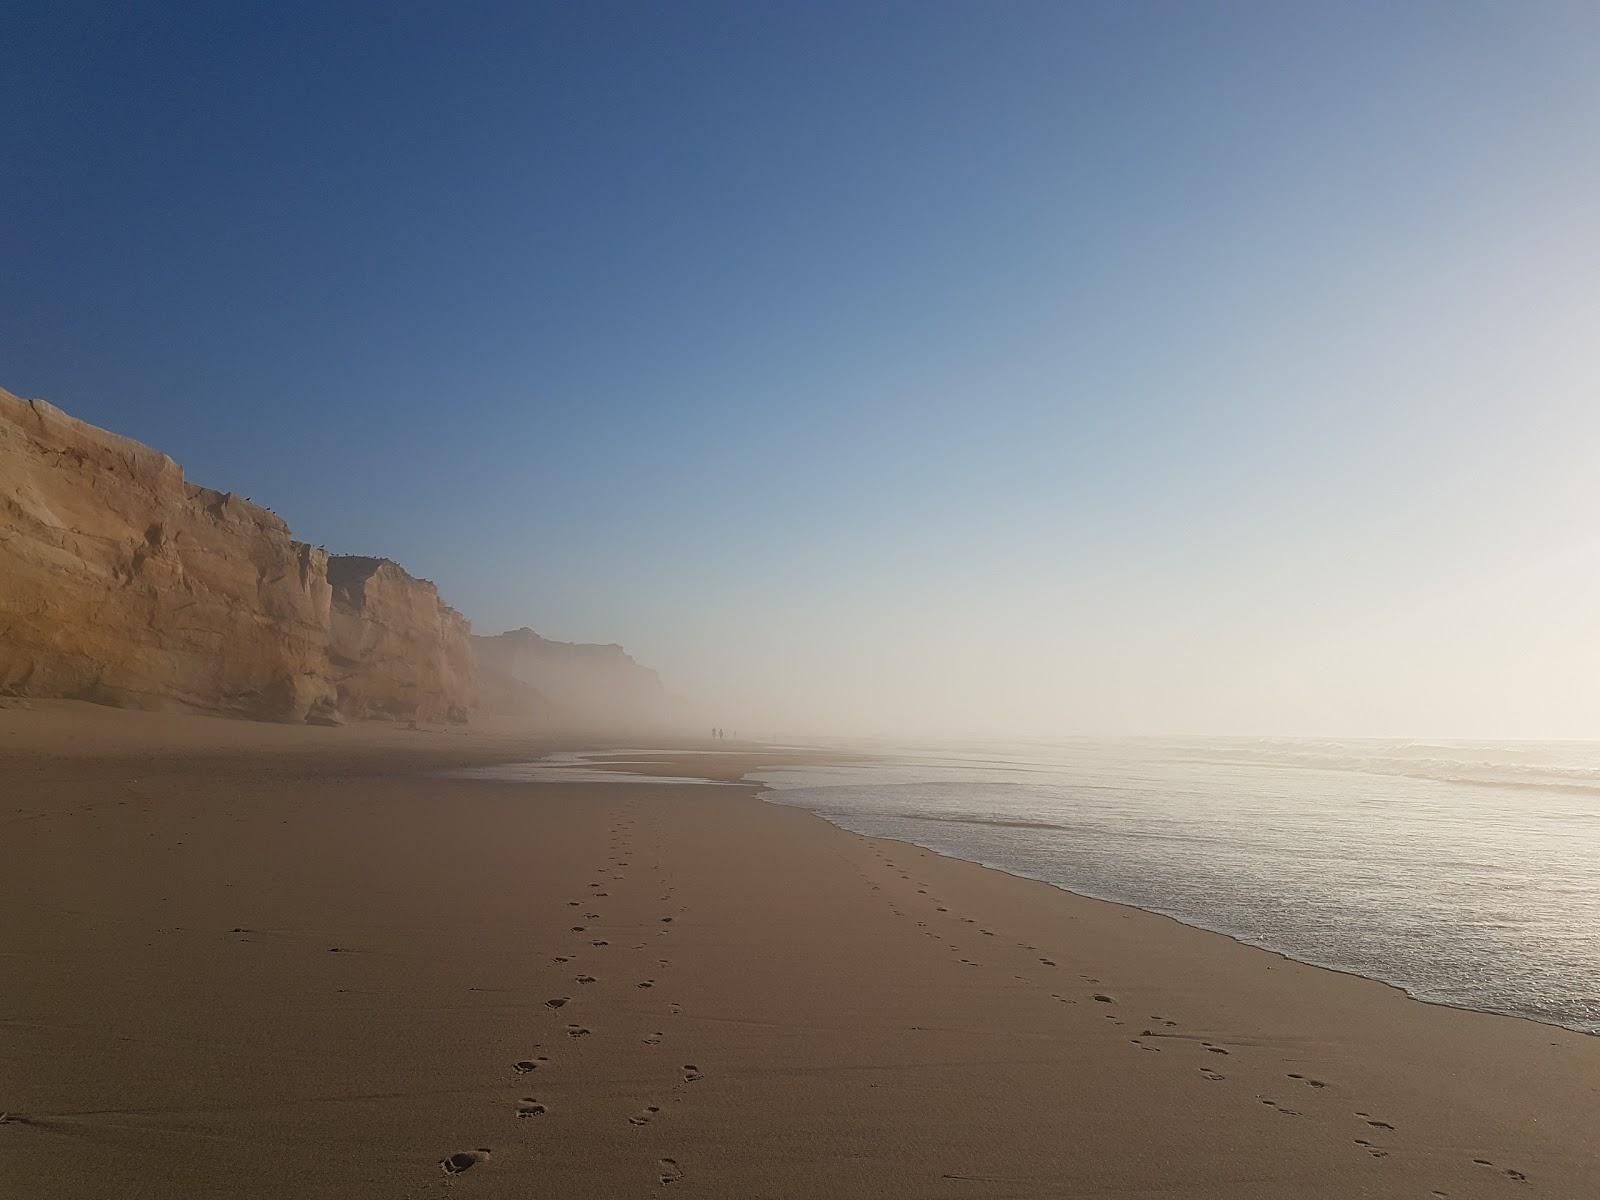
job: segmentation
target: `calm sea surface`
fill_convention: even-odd
[[[1208,739],[982,746],[902,751],[865,765],[757,771],[773,802],[805,807],[854,832],[893,838],[1098,897],[1133,904],[1309,962],[1388,981],[1425,1000],[1512,1014],[1600,1034],[1600,743],[1402,742]]]

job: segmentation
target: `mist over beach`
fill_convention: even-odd
[[[322,1197],[1063,1197],[1237,1200],[1600,1196],[1600,472],[1600,9],[1581,3],[870,4],[22,5],[5,18],[0,325],[0,1200]]]

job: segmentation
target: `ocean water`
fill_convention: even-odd
[[[1522,743],[1196,739],[979,746],[903,750],[861,765],[758,770],[768,800],[809,809],[852,831],[901,840],[1089,895],[1145,908],[1309,962],[1383,980],[1425,1000],[1528,1018],[1600,1034],[1600,743]]]

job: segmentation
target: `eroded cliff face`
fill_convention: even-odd
[[[322,550],[294,540],[282,519],[245,499],[190,484],[172,458],[73,418],[43,401],[26,401],[0,389],[0,691],[144,707],[175,705],[261,718],[330,720],[376,716],[424,720],[463,719],[474,700],[468,623],[440,602],[435,587],[380,559],[332,559]]]
[[[328,560],[328,577],[333,589],[330,645],[330,666],[342,711],[433,721],[465,721],[473,700],[473,676],[467,620],[440,601],[435,584],[414,578],[389,560],[339,555]]]
[[[550,641],[526,627],[491,637],[473,636],[472,641],[484,711],[501,716],[523,718],[542,725],[591,730],[649,730],[669,721],[669,699],[656,672],[640,665],[618,645],[579,644]]]

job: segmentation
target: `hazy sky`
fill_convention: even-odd
[[[1582,3],[761,3],[10,5],[1,20],[0,384],[168,450],[195,480],[252,495],[331,550],[388,555],[435,581],[481,632],[528,624],[558,639],[620,641],[736,729],[1057,733],[1114,731],[1523,736],[1600,736],[1600,4]]]

